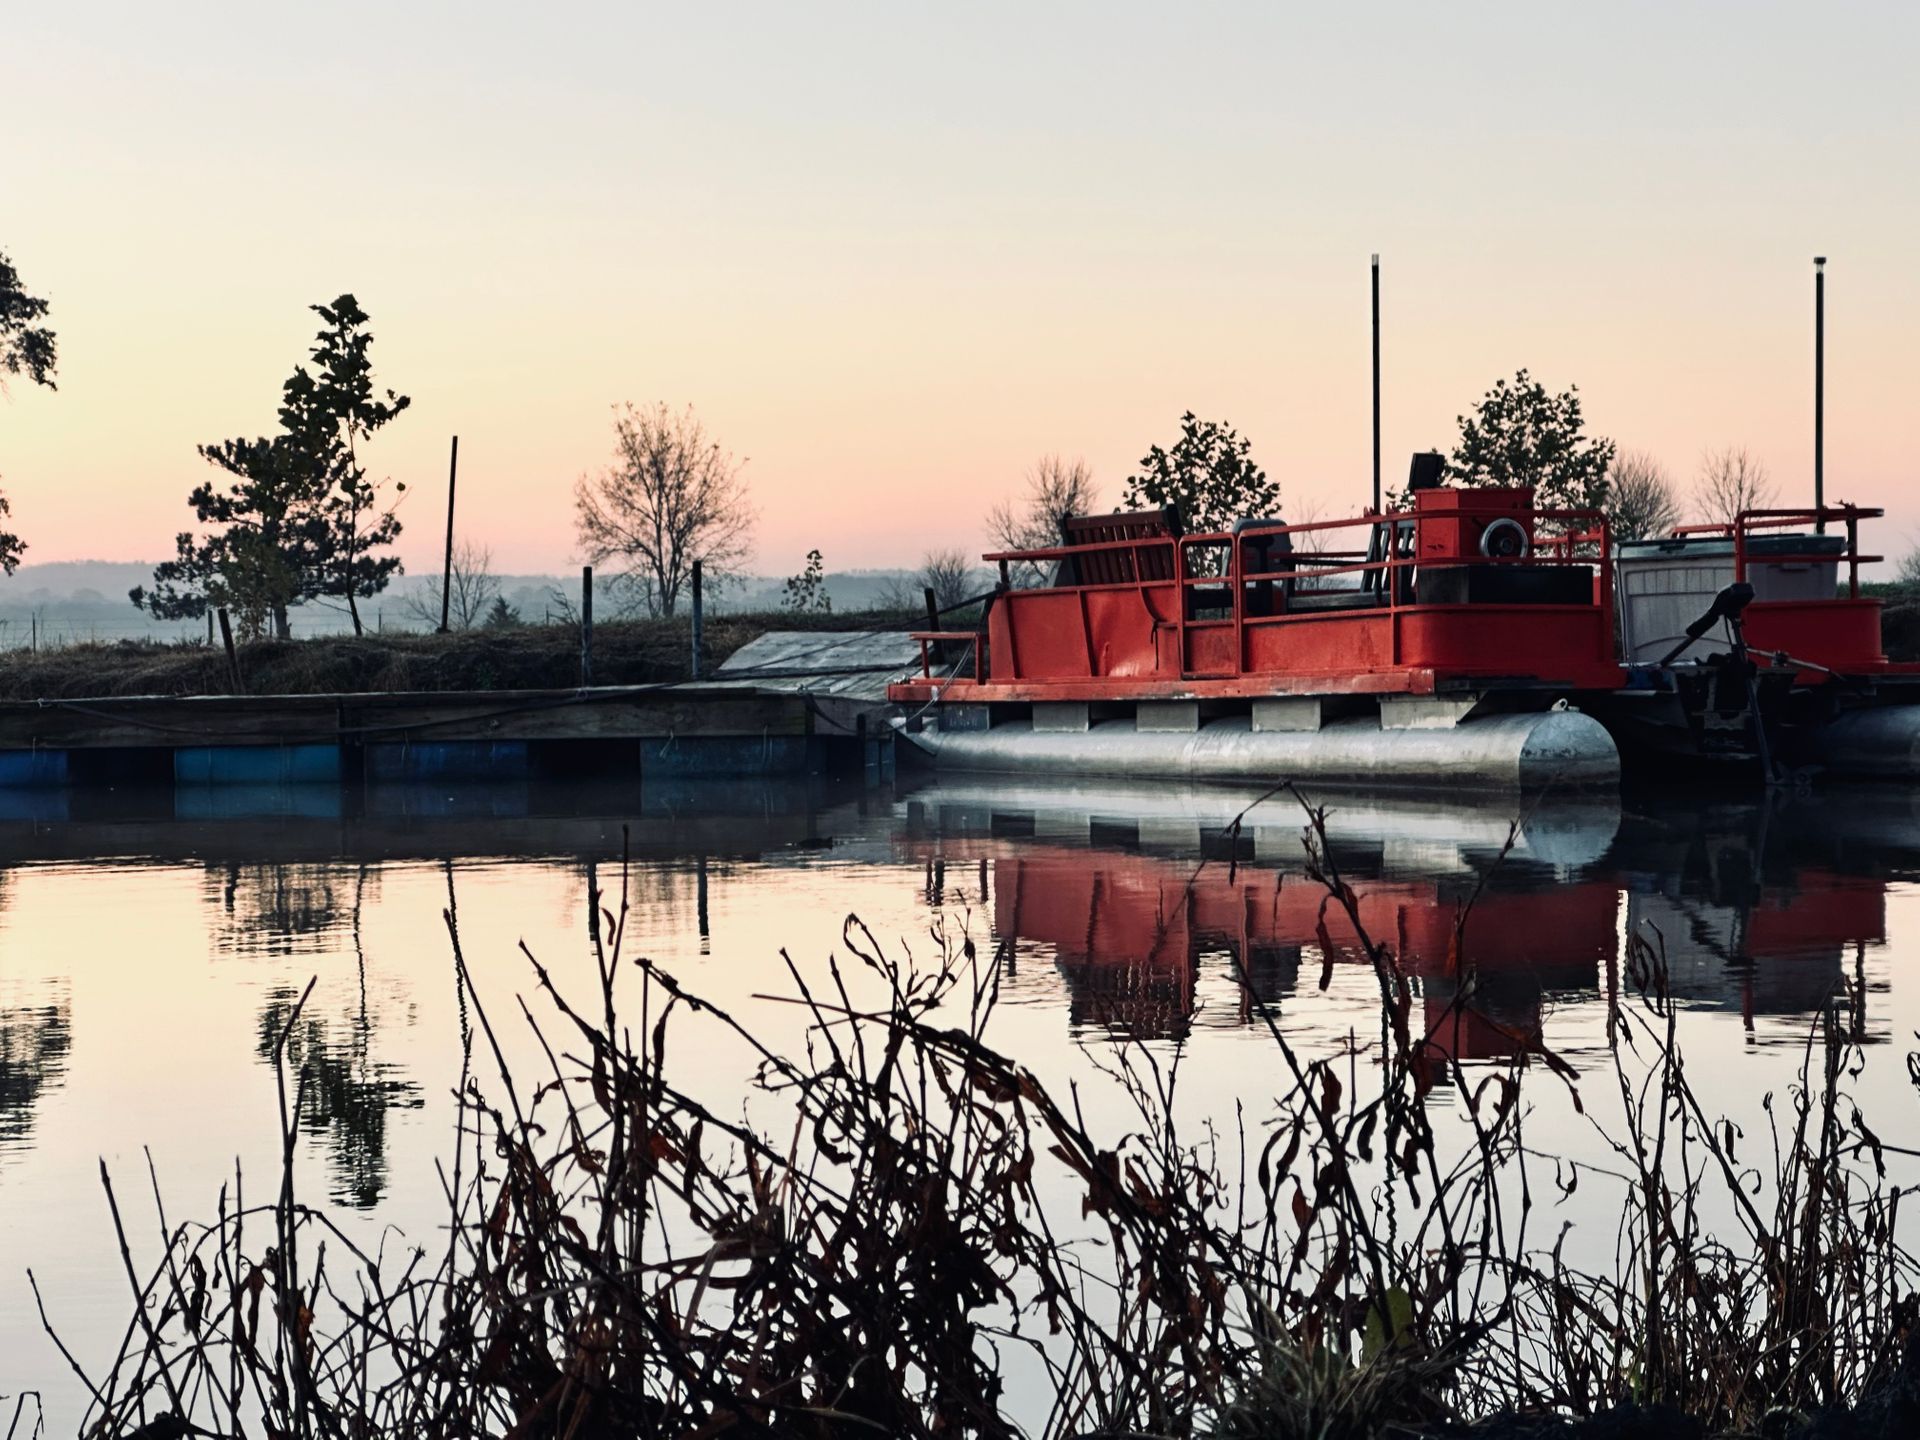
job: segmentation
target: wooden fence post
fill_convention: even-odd
[[[703,628],[703,563],[697,559],[692,562],[691,585],[691,678],[696,681],[701,678]]]
[[[592,649],[593,621],[593,571],[591,566],[583,566],[582,577],[580,684],[584,688],[593,685]]]
[[[231,628],[228,612],[223,606],[217,610],[218,623],[228,661],[231,687],[234,694],[245,694],[246,689]]]

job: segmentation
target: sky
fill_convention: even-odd
[[[1919,542],[1920,332],[1920,7],[1907,5],[1647,4],[756,4],[94,3],[12,4],[0,22],[0,247],[52,309],[62,351],[57,393],[17,383],[0,403],[0,478],[32,560],[163,558],[207,469],[194,445],[272,429],[279,388],[319,324],[306,307],[351,290],[371,315],[377,373],[414,403],[374,444],[372,469],[407,484],[401,552],[410,569],[432,569],[443,539],[447,439],[460,435],[459,529],[513,573],[577,564],[571,486],[608,460],[615,403],[689,405],[745,467],[759,515],[753,570],[792,573],[819,547],[830,570],[913,563],[930,548],[985,548],[984,515],[1044,453],[1084,457],[1116,503],[1128,469],[1189,410],[1236,425],[1283,490],[1283,513],[1350,514],[1369,494],[1368,255],[1382,254],[1385,473],[1392,483],[1412,450],[1450,445],[1457,415],[1498,378],[1524,366],[1555,389],[1577,383],[1593,430],[1655,455],[1687,486],[1707,449],[1744,444],[1795,502],[1811,497],[1814,254],[1828,255],[1828,496],[1888,507],[1877,543],[1894,555]]]

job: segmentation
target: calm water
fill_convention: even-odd
[[[891,792],[822,788],[377,793],[346,817],[337,791],[43,796],[0,822],[0,1393],[42,1389],[55,1433],[72,1433],[79,1390],[40,1330],[24,1274],[31,1266],[56,1323],[90,1364],[108,1358],[130,1314],[100,1179],[106,1161],[138,1248],[158,1245],[148,1155],[172,1221],[211,1215],[223,1182],[264,1199],[274,1181],[277,1125],[270,1043],[309,978],[317,985],[294,1039],[314,1079],[298,1175],[308,1199],[328,1198],[359,1237],[432,1236],[463,1030],[445,917],[453,909],[480,997],[507,1032],[513,994],[532,988],[520,941],[579,990],[590,974],[585,898],[591,884],[618,895],[627,826],[630,943],[778,1040],[799,1040],[796,1011],[760,997],[789,990],[781,948],[805,971],[844,951],[842,924],[855,912],[893,952],[926,955],[964,932],[1006,959],[994,1039],[1051,1079],[1087,1076],[1117,1034],[1186,1055],[1185,1105],[1220,1118],[1273,1092],[1271,1043],[1249,1022],[1254,996],[1275,1003],[1291,1039],[1308,1051],[1374,1026],[1374,982],[1338,925],[1320,937],[1320,890],[1300,875],[1300,814],[1288,801],[1267,801],[1233,832],[1247,796],[1172,788],[1055,788],[974,782]],[[1713,795],[1538,804],[1499,868],[1509,810],[1414,800],[1338,799],[1330,830],[1370,932],[1411,958],[1429,1015],[1444,1013],[1453,989],[1445,961],[1457,908],[1483,884],[1469,933],[1480,977],[1475,1017],[1448,1037],[1463,1060],[1491,1061],[1544,1042],[1591,1076],[1606,1062],[1605,1009],[1629,927],[1656,926],[1665,939],[1691,1072],[1708,1105],[1741,1114],[1790,1081],[1814,1016],[1836,998],[1868,1046],[1869,1114],[1883,1135],[1909,1144],[1917,1106],[1904,1063],[1920,1025],[1920,989],[1899,964],[1920,938],[1920,796],[1844,791],[1755,803]],[[669,1054],[681,1084],[728,1109],[744,1103],[744,1057],[710,1035],[690,1035]],[[1532,1100],[1571,1155],[1599,1149],[1556,1083],[1530,1078]]]

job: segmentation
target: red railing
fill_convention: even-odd
[[[1529,554],[1508,557],[1461,554],[1422,557],[1416,550],[1421,515],[1408,511],[1293,524],[1249,525],[1239,531],[1138,537],[985,554],[1006,575],[1011,564],[1055,562],[1097,555],[1125,560],[1096,568],[1129,578],[1084,584],[1038,587],[1037,592],[1147,591],[1172,585],[1178,598],[1170,622],[1178,628],[1183,669],[1189,652],[1186,636],[1190,630],[1233,626],[1237,653],[1243,655],[1245,627],[1324,620],[1324,610],[1286,608],[1287,590],[1312,595],[1349,589],[1311,583],[1357,574],[1361,579],[1355,590],[1377,596],[1373,607],[1393,615],[1421,604],[1413,595],[1412,572],[1420,566],[1582,565],[1596,567],[1598,581],[1592,602],[1610,613],[1613,587],[1613,547],[1603,512],[1589,509],[1508,511],[1508,518],[1558,527],[1559,535],[1536,536]],[[1280,568],[1252,571],[1244,563],[1249,540],[1286,536],[1289,544]],[[1371,539],[1367,550],[1294,549],[1296,538],[1363,529]],[[1261,582],[1278,582],[1282,602],[1278,613],[1248,616],[1245,602],[1249,587]],[[979,638],[972,632],[928,632],[913,636],[920,642],[923,677],[938,681],[928,645]],[[1220,606],[1189,607],[1188,595],[1203,589],[1225,590]],[[1202,548],[1225,549],[1224,563],[1189,563],[1189,552]],[[1188,618],[1191,608],[1220,609],[1230,613],[1206,619]],[[978,644],[973,655],[976,680],[986,671]],[[1609,635],[1601,637],[1602,660],[1612,660]],[[1075,566],[1076,578],[1093,566]],[[1398,662],[1398,626],[1393,641]]]
[[[1733,521],[1676,526],[1671,533],[1676,539],[1696,535],[1726,536],[1734,541],[1735,582],[1748,580],[1749,547],[1755,531],[1814,527],[1823,534],[1826,523],[1836,520],[1845,526],[1845,549],[1841,553],[1768,551],[1756,558],[1760,564],[1846,564],[1849,574],[1848,585],[1849,599],[1859,599],[1859,569],[1862,564],[1879,563],[1885,557],[1860,554],[1858,528],[1861,519],[1878,519],[1884,516],[1884,510],[1846,504],[1792,509],[1748,509],[1740,511]]]
[[[972,662],[972,673],[970,679],[977,683],[984,679],[982,631],[922,631],[909,633],[909,638],[918,642],[923,678],[935,684],[945,684],[959,677],[959,667],[970,658]],[[938,646],[943,643],[953,644],[962,642],[970,647],[970,655],[964,654],[946,672],[937,674],[933,668]]]

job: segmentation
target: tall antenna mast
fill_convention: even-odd
[[[1375,252],[1371,257],[1372,373],[1372,503],[1376,514],[1383,509],[1381,458],[1381,384],[1380,359],[1380,256]]]
[[[1826,257],[1817,255],[1814,260],[1816,303],[1814,428],[1814,502],[1817,513],[1824,505],[1824,270]],[[1816,533],[1825,533],[1824,517],[1816,520]]]

